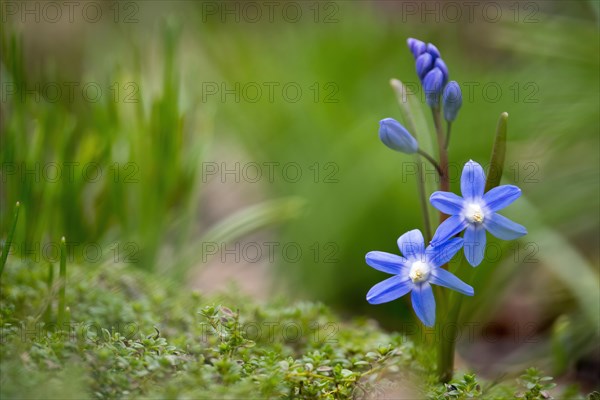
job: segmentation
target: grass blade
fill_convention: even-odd
[[[66,313],[66,303],[65,299],[66,291],[66,238],[62,236],[60,246],[60,258],[59,281],[60,285],[59,290],[58,313],[57,323],[59,330],[65,321]]]
[[[18,219],[19,216],[20,202],[16,202],[13,220],[13,222],[10,230],[5,244],[2,250],[0,261],[0,278],[3,272],[7,259],[8,255],[13,239]]]

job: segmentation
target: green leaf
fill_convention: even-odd
[[[419,149],[424,151],[430,155],[433,151],[433,142],[430,134],[424,134],[432,131],[428,128],[426,120],[422,112],[422,108],[416,98],[400,80],[395,79],[391,79],[390,84],[396,95],[398,103],[400,107],[401,119],[404,124],[412,135],[416,138],[419,144]],[[436,212],[428,201],[426,193],[432,193],[437,189],[433,180],[425,179],[423,175],[423,169],[420,156],[415,153],[414,158],[415,164],[419,166],[417,179],[419,194],[424,220],[426,239],[430,240],[433,231],[429,215],[435,215]]]
[[[507,123],[508,113],[504,112],[500,114],[500,117],[498,123],[492,152],[489,167],[485,190],[486,192],[500,184],[502,174],[504,165],[506,149],[507,127]]]

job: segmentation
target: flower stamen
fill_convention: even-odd
[[[485,216],[483,211],[480,205],[478,204],[471,204],[466,208],[465,215],[468,221],[472,223],[479,224],[483,223]]]
[[[421,261],[417,261],[412,264],[410,271],[409,276],[413,283],[425,282],[428,278],[430,270],[430,266],[428,264]]]

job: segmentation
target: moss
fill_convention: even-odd
[[[231,291],[210,299],[197,292],[187,292],[163,277],[114,265],[94,268],[70,265],[66,301],[70,309],[70,322],[62,327],[56,325],[56,285],[47,286],[47,265],[12,260],[7,266],[1,282],[0,313],[0,398],[197,398],[201,399],[240,398],[364,399],[387,397],[446,399],[481,398],[543,398],[551,387],[550,377],[541,378],[538,371],[531,369],[514,384],[492,384],[480,381],[472,374],[465,374],[446,385],[437,384],[434,369],[435,355],[431,347],[417,345],[401,334],[384,332],[374,321],[361,318],[350,321],[339,320],[324,304],[275,300],[267,304],[258,304]]]
[[[153,275],[112,266],[97,268],[70,266],[67,299],[71,314],[70,323],[59,329],[55,323],[55,287],[46,287],[47,266],[14,261],[8,265],[2,280],[1,314],[2,340],[0,347],[2,376],[1,394],[3,398],[95,397],[100,398],[142,397],[237,398],[241,397],[290,398],[350,398],[372,391],[400,367],[420,369],[412,343],[401,335],[384,333],[371,321],[341,322],[322,304],[302,302],[291,304],[279,300],[265,306],[232,294],[224,294],[216,298],[206,298],[198,293],[187,293]]]

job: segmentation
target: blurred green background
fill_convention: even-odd
[[[518,342],[529,334],[537,340],[522,357],[546,357],[560,373],[582,358],[598,364],[599,266],[599,68],[598,3],[549,1],[519,3],[369,2],[284,2],[273,4],[234,2],[105,2],[99,2],[102,17],[93,23],[76,12],[74,22],[42,13],[40,23],[12,8],[3,8],[1,135],[2,176],[0,230],[7,233],[15,201],[24,205],[14,251],[40,248],[64,235],[75,243],[75,257],[86,261],[85,244],[99,244],[103,250],[96,264],[120,253],[120,262],[158,272],[178,282],[191,275],[211,287],[211,277],[198,272],[209,264],[218,271],[234,268],[232,259],[208,252],[205,243],[234,244],[248,239],[279,244],[266,269],[247,265],[245,273],[269,293],[321,300],[347,315],[372,315],[390,329],[414,318],[406,299],[374,308],[365,301],[366,291],[385,276],[365,266],[364,255],[371,250],[397,252],[396,238],[409,229],[422,228],[411,158],[388,150],[378,141],[378,120],[401,115],[389,79],[397,78],[419,91],[414,62],[405,44],[408,36],[437,44],[452,76],[463,87],[464,103],[453,129],[450,158],[457,172],[469,158],[487,165],[499,113],[509,112],[509,139],[504,181],[521,186],[524,196],[503,214],[528,227],[529,234],[519,242],[489,241],[498,256],[490,254],[475,274],[477,297],[465,301],[464,320],[486,325],[485,334],[506,339],[515,323],[522,329]],[[432,123],[420,91],[410,96],[421,104],[417,133],[422,146],[431,151]],[[289,243],[303,252],[300,258],[281,251]],[[92,180],[82,169],[91,164],[102,176]],[[50,179],[52,162],[63,168],[60,178]],[[67,177],[64,163],[77,162],[73,179]],[[77,82],[73,97],[67,95],[68,82]],[[263,175],[255,180],[256,165]],[[103,94],[92,95],[97,86]]]

